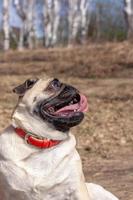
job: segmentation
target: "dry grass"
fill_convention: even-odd
[[[133,142],[133,136],[132,132],[133,128],[133,65],[133,52],[132,45],[126,42],[118,44],[91,44],[88,46],[65,49],[36,50],[31,52],[27,51],[19,53],[20,52],[9,52],[5,54],[3,53],[0,54],[0,89],[1,93],[0,100],[0,131],[10,122],[10,117],[12,110],[16,103],[16,96],[11,93],[12,88],[29,77],[34,76],[42,76],[44,73],[61,78],[65,82],[72,84],[79,88],[83,93],[87,95],[89,103],[89,110],[83,123],[79,126],[73,129],[73,131],[77,137],[78,148],[83,160],[83,165],[87,180],[91,180],[102,184],[106,186],[124,200],[132,200],[133,198],[132,188],[133,176],[133,164],[132,160]]]
[[[115,43],[111,44],[110,43],[104,44],[95,45],[95,44],[87,46],[81,47],[58,49],[40,50],[36,50],[31,52],[27,51],[21,53],[12,51],[6,54],[0,54],[0,64],[1,62],[0,68],[1,74],[5,75],[9,73],[13,75],[14,74],[18,75],[27,74],[31,75],[36,73],[38,75],[43,72],[46,72],[51,75],[58,74],[68,76],[80,77],[85,78],[96,78],[119,77],[133,77],[132,69],[133,67],[133,55],[132,44],[126,43],[121,43],[116,45]]]

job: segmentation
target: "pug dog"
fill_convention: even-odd
[[[87,110],[88,106],[86,97],[75,88],[72,86],[61,82],[57,79],[53,79],[45,77],[42,79],[31,79],[27,80],[22,84],[12,90],[19,96],[17,105],[13,112],[11,125],[7,128],[4,131],[0,136],[0,200],[118,200],[115,196],[98,185],[90,183],[85,183],[80,157],[75,148],[76,143],[75,138],[70,132],[71,128],[79,124],[84,119],[84,114]]]

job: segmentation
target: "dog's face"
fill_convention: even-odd
[[[54,133],[54,139],[58,135],[60,131],[62,135],[63,134],[68,132],[70,128],[77,125],[83,120],[84,116],[83,112],[87,111],[87,101],[85,96],[81,95],[77,89],[69,85],[65,84],[61,82],[57,79],[51,79],[46,78],[42,79],[36,79],[28,80],[12,90],[19,95],[19,102],[17,107],[16,112],[14,112],[13,118],[18,122],[20,126],[24,126],[23,128],[28,129],[28,125],[25,126],[25,124],[32,124],[35,128],[35,122],[37,127],[41,123],[41,126],[44,130],[44,123],[45,125],[46,133],[49,130],[56,130],[57,135]],[[50,133],[50,139],[52,136]]]

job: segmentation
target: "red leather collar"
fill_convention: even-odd
[[[60,143],[62,141],[58,140],[45,139],[42,137],[40,137],[36,135],[29,133],[25,132],[23,129],[19,128],[15,128],[15,132],[26,141],[26,143],[34,146],[40,148],[49,148],[54,146]]]

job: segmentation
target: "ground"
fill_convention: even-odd
[[[12,93],[12,88],[21,83],[26,79],[30,77],[39,77],[46,73],[51,76],[57,77],[66,82],[72,84],[88,97],[89,109],[86,115],[84,122],[77,127],[72,129],[77,139],[77,148],[81,156],[83,163],[83,168],[86,179],[89,182],[94,182],[102,185],[115,194],[122,200],[133,200],[133,192],[132,188],[133,184],[133,158],[132,154],[133,150],[133,91],[133,55],[132,44],[125,42],[124,43],[104,44],[89,44],[87,46],[63,49],[54,49],[16,52],[0,53],[0,89],[1,93],[0,98],[0,132],[10,123],[10,119],[12,112],[17,100],[17,96]]]

